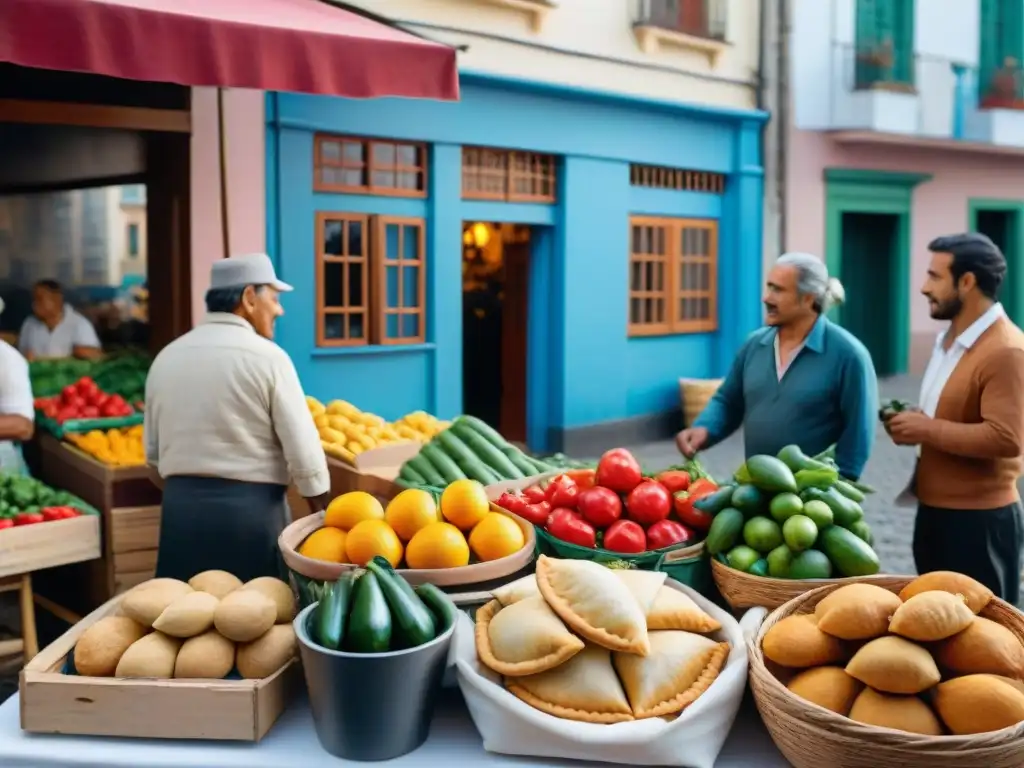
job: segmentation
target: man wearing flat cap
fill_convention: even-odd
[[[918,446],[919,458],[909,492],[917,498],[917,509],[913,545],[914,559],[919,573],[941,570],[957,571],[977,579],[1010,603],[1019,602],[1024,524],[1017,481],[1021,474],[1024,449],[1024,333],[1009,320],[997,298],[1008,268],[1001,250],[984,234],[967,233],[936,238],[929,245],[931,259],[921,292],[929,302],[931,318],[949,321],[949,328],[939,334],[922,383],[919,407],[887,416],[885,426],[896,445]]]
[[[281,576],[276,540],[287,520],[286,489],[293,482],[315,512],[324,509],[329,500],[330,480],[327,464],[296,370],[288,355],[273,340],[275,320],[284,313],[278,297],[293,288],[277,279],[270,257],[262,253],[222,259],[213,265],[206,300],[207,315],[202,323],[161,350],[153,363],[146,382],[145,440],[147,460],[164,480],[157,576],[185,580],[207,569],[226,570],[244,581],[261,576]]]

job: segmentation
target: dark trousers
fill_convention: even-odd
[[[991,510],[952,510],[919,504],[915,524],[913,543],[913,553],[918,573],[944,570],[962,573],[975,579],[989,588],[999,597],[1015,605],[1019,602],[1024,532],[1021,503],[1017,503]]]

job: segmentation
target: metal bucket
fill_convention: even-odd
[[[414,648],[375,654],[358,654],[326,649],[313,642],[308,629],[309,621],[318,604],[314,603],[301,611],[294,621],[316,732],[322,747],[337,758],[359,761],[382,761],[399,757],[415,750],[426,741],[445,670],[455,627],[454,621],[433,641]]]

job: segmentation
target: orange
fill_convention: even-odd
[[[432,523],[439,522],[440,518],[434,498],[430,493],[420,489],[408,489],[401,492],[390,501],[385,511],[384,519],[395,531],[402,541],[410,541],[419,530]]]
[[[314,559],[337,563],[347,562],[346,533],[336,528],[324,527],[314,532],[303,541],[298,550],[298,554]]]
[[[360,565],[364,565],[377,555],[384,557],[393,567],[397,567],[402,559],[403,547],[395,531],[383,520],[369,519],[358,523],[348,532],[346,543],[346,551],[350,562]]]
[[[447,486],[441,496],[441,513],[445,519],[463,531],[469,531],[489,513],[489,503],[484,486],[473,480],[465,479],[456,481]]]
[[[502,558],[518,552],[525,546],[525,537],[523,531],[512,519],[501,513],[490,512],[474,527],[469,537],[469,544],[473,552],[480,561],[485,562]]]
[[[409,542],[406,553],[406,562],[409,568],[418,569],[455,568],[469,564],[470,552],[469,547],[462,532],[452,524],[443,522],[436,522],[428,525],[418,531]]]
[[[370,494],[362,491],[356,491],[344,494],[333,499],[328,506],[325,516],[325,525],[346,530],[352,529],[359,523],[366,520],[384,520],[384,510],[379,500]]]

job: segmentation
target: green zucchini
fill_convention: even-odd
[[[537,468],[524,453],[514,446],[509,445],[499,448],[506,457],[527,477],[538,474]]]
[[[401,479],[406,480],[415,485],[426,485],[426,479],[411,466],[407,462],[400,468],[399,476]]]
[[[354,588],[353,603],[344,640],[345,650],[356,653],[381,653],[390,650],[392,634],[392,616],[378,577],[371,569],[359,576]]]
[[[340,650],[345,636],[346,623],[351,602],[352,594],[357,575],[354,570],[345,573],[335,582],[327,586],[317,608],[317,631],[319,643],[330,650]]]
[[[455,423],[451,429],[467,446],[477,457],[489,466],[504,480],[522,479],[526,476],[499,450],[485,439],[470,426],[464,423]]]
[[[554,467],[539,459],[529,456],[525,457],[534,464],[536,468],[536,472],[533,474],[543,474],[552,471]]]
[[[422,454],[422,452],[406,462],[415,471],[423,477],[426,485],[437,486],[446,486],[444,478]]]
[[[458,614],[458,609],[447,595],[445,595],[435,584],[425,583],[415,588],[416,594],[431,611],[437,620],[438,634],[442,634],[456,621]]]
[[[436,635],[436,624],[433,616],[425,605],[415,593],[399,584],[399,580],[405,581],[400,575],[383,567],[374,559],[367,564],[368,573],[375,575],[391,613],[396,632],[397,647],[406,648],[416,647],[434,639]]]
[[[853,501],[859,503],[864,501],[865,495],[862,491],[847,481],[839,478],[832,486],[840,493]]]
[[[468,415],[464,415],[455,419],[454,423],[465,425],[480,435],[495,447],[500,449],[509,444],[508,441],[499,433],[489,425],[478,418]]]
[[[874,494],[878,492],[874,487],[861,481],[855,481],[844,478],[844,481],[851,486],[865,494]]]
[[[466,445],[450,428],[438,434],[435,439],[442,450],[455,462],[468,478],[476,480],[486,485],[498,482],[502,479],[470,450]]]
[[[435,443],[427,443],[421,450],[419,455],[429,461],[432,466],[445,480],[446,484],[454,482],[461,479],[466,479],[465,473],[461,470],[453,459],[448,456]]]

